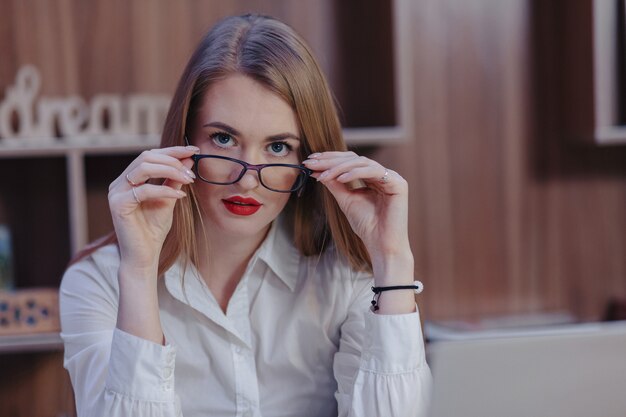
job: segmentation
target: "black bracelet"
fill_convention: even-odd
[[[373,312],[379,310],[378,301],[382,292],[392,290],[410,289],[414,290],[415,294],[418,294],[422,292],[424,287],[420,281],[414,281],[413,285],[390,286],[384,287],[376,287],[372,286],[371,289],[375,293],[371,302],[372,306],[371,308]]]

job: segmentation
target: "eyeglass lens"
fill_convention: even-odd
[[[198,160],[198,172],[201,178],[206,181],[217,184],[231,184],[237,181],[245,167],[237,162],[224,159],[214,158],[203,158]],[[268,166],[262,168],[259,173],[261,183],[268,188],[278,191],[282,191],[287,192],[299,188],[300,183],[299,178],[303,173],[301,169],[293,167],[275,166]]]

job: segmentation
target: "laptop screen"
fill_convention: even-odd
[[[509,336],[474,340],[435,342],[428,346],[429,361],[433,372],[434,386],[430,417],[530,417],[626,417],[626,322],[612,323],[575,325],[560,327],[549,331],[515,337]]]

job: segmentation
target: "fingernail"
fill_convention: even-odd
[[[190,145],[189,145],[185,147],[187,148],[185,149],[191,150],[189,151],[199,152],[200,149],[198,147]]]
[[[322,155],[320,154],[322,153],[314,153],[310,155],[309,154],[308,158],[316,158]]]
[[[320,179],[324,179],[325,178],[329,175],[328,172],[329,171],[325,171],[323,172],[322,172],[318,178]]]
[[[187,194],[184,192],[180,190],[177,190],[177,194],[181,197],[185,197]]]
[[[193,182],[193,178],[186,174],[184,174],[184,177],[187,182]]]
[[[185,172],[188,176],[195,179],[196,177],[196,176],[191,170],[187,169],[186,168]]]
[[[316,164],[320,161],[313,159],[308,159],[304,161],[304,163],[310,165]]]

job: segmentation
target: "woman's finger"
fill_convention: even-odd
[[[368,158],[362,156],[354,155],[349,156],[338,156],[333,158],[317,159],[308,159],[303,161],[302,164],[315,171],[322,171],[327,170],[334,167],[337,167],[342,164],[349,162],[357,163],[362,165],[368,163],[376,163]]]
[[[180,159],[188,157],[200,151],[198,147],[190,145],[191,146],[177,146],[162,148],[157,148],[146,151],[151,153],[167,155],[175,158]]]
[[[181,189],[184,184],[190,184],[183,182],[177,181],[173,179],[166,179],[163,185],[165,185],[175,189]],[[184,169],[192,173],[194,180],[196,177],[191,170],[193,166],[194,162],[191,158],[185,158],[180,161],[182,164]]]
[[[389,181],[390,171],[378,166],[366,166],[362,167],[356,167],[344,172],[336,177],[337,182],[346,183],[353,180],[358,179],[373,181],[383,184]],[[385,177],[385,173],[387,173],[387,177]],[[381,168],[382,168],[382,175],[381,172]]]
[[[168,165],[180,169],[184,169],[181,159],[190,158],[195,152],[188,151],[184,152],[179,148],[168,148],[152,150],[143,152],[129,165],[128,169],[132,169],[137,165],[143,162],[147,162],[159,164]],[[169,152],[161,152],[166,150]]]
[[[364,157],[355,157],[351,158],[332,159],[332,161],[322,162],[320,161],[319,165],[314,168],[312,166],[319,164],[305,164],[308,168],[310,165],[312,170],[319,171],[323,171],[318,175],[313,175],[321,181],[325,181],[334,179],[343,174],[348,172],[353,169],[359,167],[365,167],[376,168],[380,171],[382,171],[381,176],[384,172],[384,168],[376,162]]]
[[[144,161],[126,173],[126,178],[129,185],[134,186],[144,183],[148,180],[155,178],[173,180],[185,184],[192,183],[195,177],[194,173],[182,164],[180,168],[169,165]]]
[[[140,186],[131,188],[131,189],[124,193],[126,200],[136,204],[139,204],[159,199],[179,199],[185,197],[186,193],[181,190],[179,190],[166,186],[149,184],[145,184]]]
[[[156,149],[143,151],[128,167],[132,169],[136,165],[142,162],[158,163],[175,167],[182,168],[182,164],[179,160],[191,157],[195,153],[199,152],[198,148],[176,147]]]
[[[302,162],[302,164],[315,171],[324,170],[341,163],[346,161],[364,158],[359,156],[352,153],[349,154],[343,153],[334,157],[314,158],[310,157]]]
[[[308,159],[315,159],[322,160],[331,158],[354,157],[358,156],[357,154],[351,151],[325,151],[327,152],[314,153],[308,156]]]
[[[146,162],[156,164],[167,165],[181,170],[191,176],[186,170],[190,167],[184,165],[180,160],[188,158],[199,151],[199,148],[191,146],[187,147],[178,146],[180,147],[173,147],[157,149],[142,152],[138,157],[133,160],[120,176],[113,181],[109,188],[110,190],[122,183],[130,183],[131,181],[135,184],[139,184],[146,181],[148,178],[141,180],[130,175],[130,172],[142,163]]]

